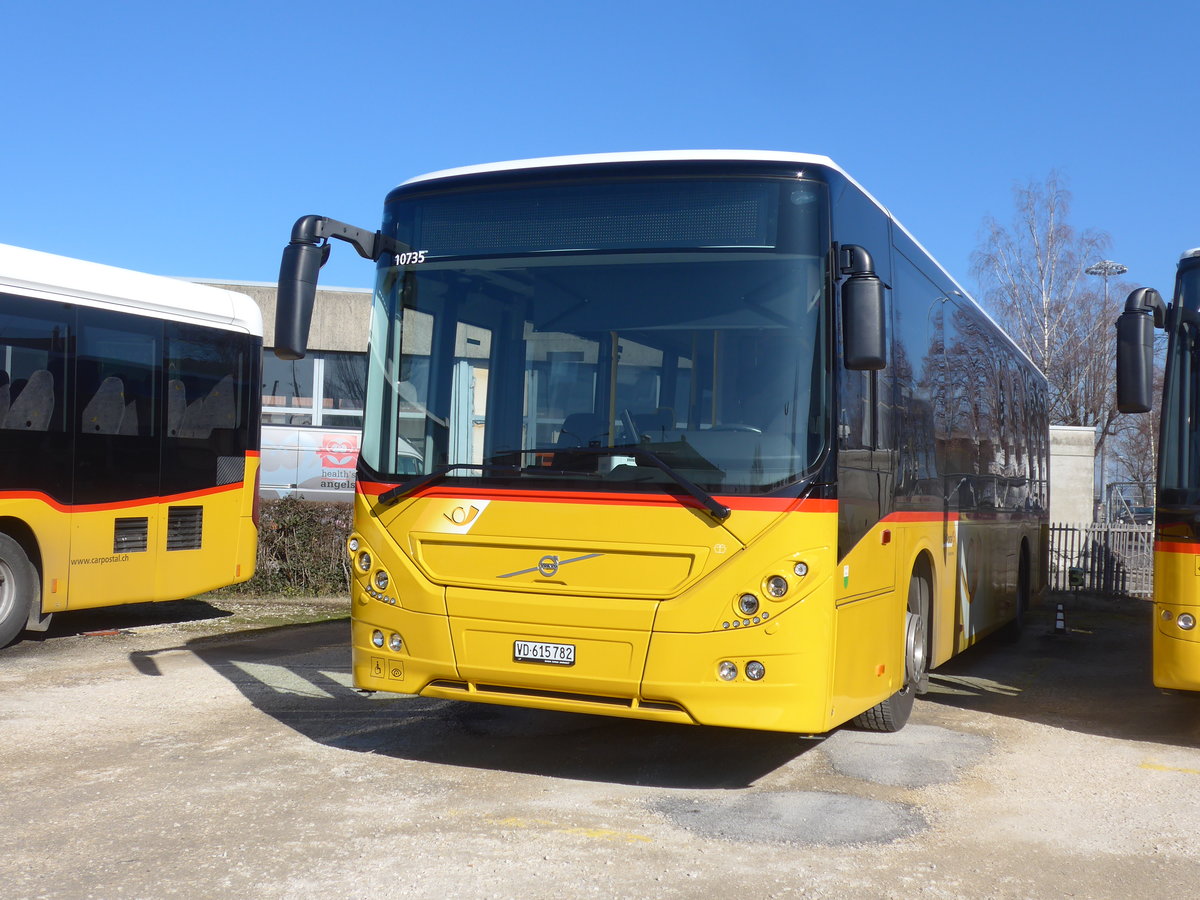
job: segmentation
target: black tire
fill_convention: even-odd
[[[8,645],[21,633],[27,622],[31,605],[39,595],[39,580],[37,571],[19,543],[7,535],[0,534],[0,647]]]
[[[904,726],[911,715],[916,695],[925,691],[928,673],[928,641],[931,601],[931,585],[924,572],[913,571],[910,580],[906,618],[905,682],[901,689],[885,700],[854,718],[850,724],[862,730],[886,733],[896,732]]]

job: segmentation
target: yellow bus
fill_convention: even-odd
[[[1117,323],[1118,409],[1124,413],[1149,413],[1153,399],[1154,328],[1166,330],[1168,344],[1161,405],[1155,510],[1153,652],[1153,683],[1159,688],[1200,691],[1200,634],[1196,627],[1200,611],[1200,371],[1200,248],[1184,253],[1179,261],[1173,301],[1168,305],[1155,290],[1143,287],[1132,292]]]
[[[298,220],[281,264],[276,353],[301,356],[318,270],[336,237],[377,263],[354,529],[351,538],[354,682],[361,689],[656,720],[804,733],[824,732],[848,721],[887,732],[903,726],[931,668],[1003,626],[1013,630],[1046,580],[1047,414],[1045,378],[884,208],[828,158],[794,153],[691,151],[539,159],[443,171],[406,181],[385,199],[383,228],[375,233],[316,215]]]
[[[0,647],[12,642],[23,630],[45,631],[54,612],[118,604],[181,598],[250,578],[256,555],[262,317],[256,305],[245,295],[0,244]]]

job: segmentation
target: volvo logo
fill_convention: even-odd
[[[543,577],[550,578],[557,574],[562,566],[602,556],[600,553],[592,553],[568,559],[560,559],[557,555],[548,554],[542,557],[534,567],[499,575],[498,578],[509,578],[521,575],[537,573]]]

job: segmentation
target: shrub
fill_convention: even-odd
[[[352,528],[352,505],[348,503],[321,503],[288,498],[262,501],[256,571],[249,581],[224,589],[221,593],[237,596],[315,597],[349,595],[349,568],[344,543]]]

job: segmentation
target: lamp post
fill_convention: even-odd
[[[1125,274],[1128,270],[1126,266],[1110,260],[1102,260],[1084,269],[1086,274],[1103,277],[1104,286],[1104,295],[1105,305],[1107,308],[1108,296],[1108,281],[1109,277]]]
[[[1102,277],[1104,285],[1104,309],[1107,310],[1109,301],[1108,282],[1110,277],[1125,274],[1128,270],[1125,265],[1109,260],[1102,260],[1085,268],[1085,274]],[[1106,475],[1107,425],[1105,425],[1104,435],[1102,436],[1100,466],[1101,500],[1104,521],[1108,521],[1109,517]]]

